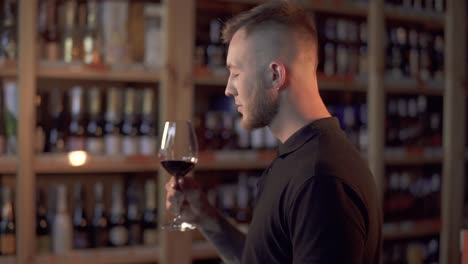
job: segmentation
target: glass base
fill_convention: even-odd
[[[182,231],[180,232],[189,231],[194,229],[197,227],[193,224],[182,221],[182,220],[180,216],[176,216],[169,224],[162,226],[161,227],[162,230],[169,231]]]

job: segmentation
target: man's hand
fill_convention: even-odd
[[[182,177],[178,178],[178,182],[176,184],[176,177],[172,176],[166,184],[166,208],[175,214],[180,213],[183,221],[198,225],[207,220],[215,209],[210,205],[205,194],[201,189],[198,183],[191,177]]]

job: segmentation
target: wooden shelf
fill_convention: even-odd
[[[276,151],[263,151],[248,150],[244,151],[226,151],[204,152],[199,153],[199,160],[196,166],[196,170],[225,170],[234,169],[239,170],[258,169],[262,170],[267,168],[276,157],[277,156]]]
[[[39,264],[57,264],[61,263],[72,264],[86,264],[91,263],[96,264],[103,263],[113,263],[117,264],[132,263],[153,263],[157,262],[159,255],[159,248],[155,246],[156,247],[133,247],[113,248],[78,250],[73,250],[68,254],[59,256],[57,255],[42,255],[36,256],[34,263]]]
[[[193,260],[204,259],[215,258],[219,258],[219,256],[215,248],[209,242],[205,241],[197,241],[192,243],[192,258]]]
[[[433,165],[442,164],[442,157],[432,157],[412,156],[407,156],[405,157],[398,157],[400,158],[392,157],[386,157],[385,160],[385,164],[388,165],[392,166],[407,165]]]
[[[17,159],[15,156],[0,156],[0,174],[12,174],[16,173],[16,169]]]
[[[65,154],[43,154],[36,157],[35,169],[37,173],[49,174],[66,173],[109,173],[116,172],[114,173],[131,172],[157,172],[159,165],[159,159],[155,156],[86,156],[86,162],[81,166],[71,166],[69,156]]]
[[[326,2],[320,1],[307,1],[308,6],[306,7],[315,12],[319,12],[332,14],[339,15],[346,15],[355,16],[366,17],[368,13],[368,4],[359,4],[351,3],[348,1],[324,1]]]
[[[398,228],[398,227],[394,230],[384,229],[383,236],[385,240],[395,240],[412,239],[416,239],[422,237],[432,236],[436,236],[440,234],[441,230],[441,223],[440,219],[431,219],[427,220],[416,221],[412,223],[407,225],[407,227],[403,228]]]
[[[38,68],[38,77],[45,79],[71,79],[80,80],[103,81],[135,82],[142,83],[154,83],[160,80],[160,71],[150,71],[146,70],[141,66],[132,67],[125,69],[114,70],[105,68],[94,68],[77,65],[79,66],[61,65],[57,65],[47,66],[43,65]]]
[[[347,91],[362,92],[366,92],[367,86],[364,80],[362,81],[351,76],[332,76],[330,77],[322,75],[318,75],[319,89],[322,91]],[[195,85],[221,86],[225,86],[227,82],[227,76],[219,76],[207,74],[200,75],[196,75],[195,80]]]
[[[15,65],[0,65],[0,77],[10,77],[15,78],[17,75],[17,70]]]
[[[390,94],[413,94],[433,96],[442,96],[444,93],[444,83],[436,84],[435,83],[431,84],[419,83],[415,81],[403,81],[401,82],[386,82],[385,87],[386,92]]]
[[[16,264],[16,256],[0,256],[0,263],[5,264]]]
[[[399,7],[394,7],[386,6],[384,12],[386,18],[391,20],[405,22],[415,23],[419,23],[431,28],[443,30],[445,21],[445,16],[442,14],[434,12],[428,12],[422,11],[420,12]]]

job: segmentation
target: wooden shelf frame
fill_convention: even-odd
[[[53,67],[41,66],[38,69],[38,78],[47,79],[69,79],[78,80],[101,81],[129,82],[142,83],[156,83],[160,81],[161,70],[157,71],[156,70],[152,71],[142,69],[140,70],[136,70],[131,68],[115,70],[107,69],[96,69],[88,67],[74,67],[70,65],[65,65],[61,67],[57,66]]]
[[[154,263],[158,260],[160,252],[157,246],[148,247],[140,246],[135,247],[129,247],[109,248],[97,249],[73,250],[69,253],[65,255],[39,255],[35,257],[33,263],[36,264],[86,264],[90,263],[97,264],[104,264],[111,263],[120,264],[143,263]]]

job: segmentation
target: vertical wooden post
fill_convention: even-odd
[[[192,65],[194,50],[195,4],[195,0],[166,0],[163,4],[163,23],[165,47],[164,46],[165,66],[161,77],[160,90],[160,131],[162,130],[165,121],[171,119],[182,119],[191,120],[193,115],[193,78],[192,73],[193,69]],[[192,244],[190,232],[171,232],[161,231],[160,242],[161,248],[160,263],[188,264],[192,262],[190,253]],[[163,169],[159,169],[159,192],[160,224],[167,220],[165,209],[165,190],[164,186],[168,179],[167,173]],[[184,248],[184,252],[180,251]]]
[[[384,153],[385,135],[385,100],[384,77],[385,39],[385,21],[383,9],[383,0],[373,0],[369,2],[368,26],[369,34],[368,44],[369,46],[368,58],[369,70],[369,86],[367,95],[368,111],[368,118],[369,122],[368,129],[369,136],[368,159],[370,168],[376,180],[377,186],[380,192],[380,197],[383,199],[385,170],[384,171],[385,161]]]
[[[17,263],[22,264],[27,264],[31,263],[35,253],[35,190],[34,155],[35,107],[34,100],[36,93],[36,30],[37,0],[21,0],[19,3],[19,11],[18,16],[19,20],[18,41],[19,39],[18,66],[18,81],[19,97],[18,106],[19,110],[18,127],[18,165],[16,181],[16,215],[17,239],[16,243],[17,255]]]
[[[464,88],[466,61],[465,51],[466,47],[466,1],[454,0],[448,0],[445,21],[445,85],[443,111],[443,151],[442,208],[441,207],[442,221],[440,263],[445,264],[460,263],[460,232],[463,222],[465,163],[465,134],[466,128],[465,120],[466,110],[466,95]]]

